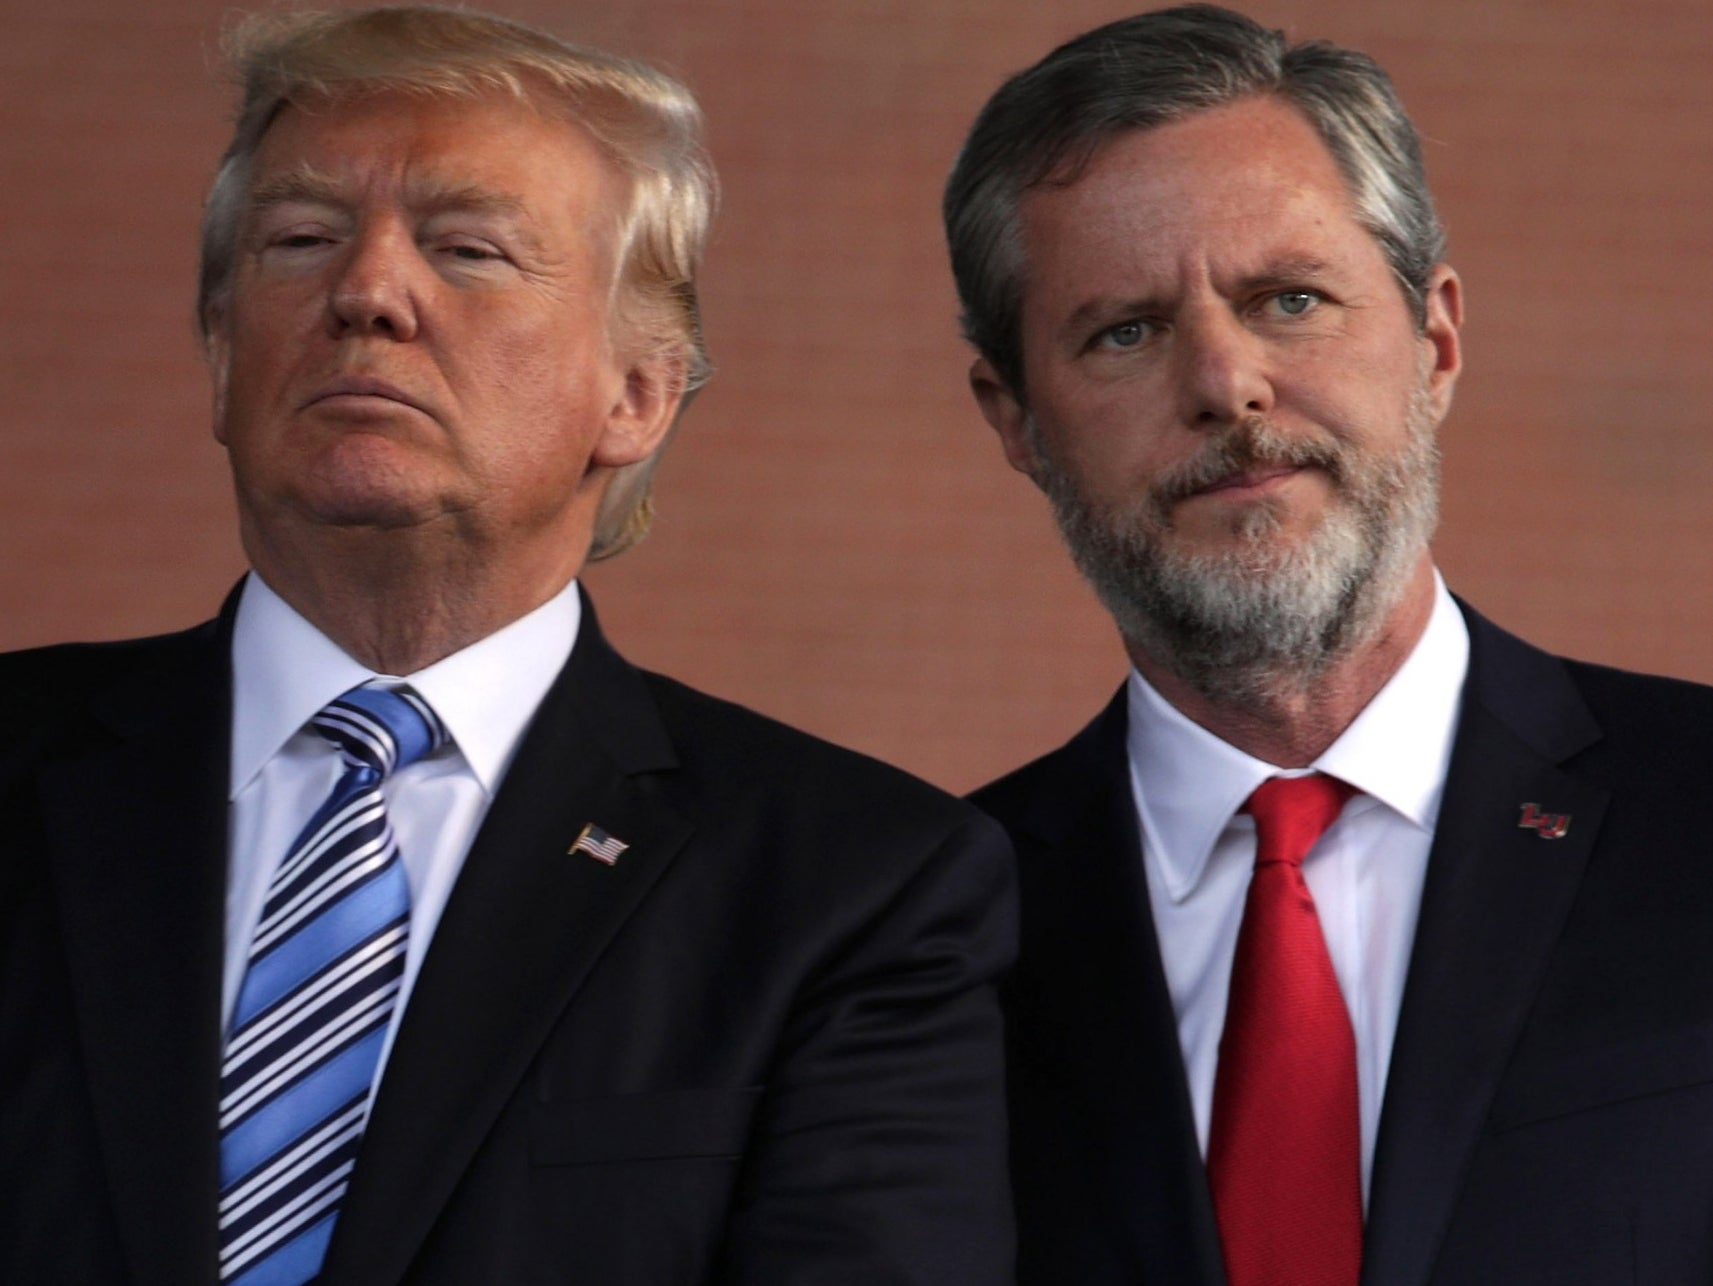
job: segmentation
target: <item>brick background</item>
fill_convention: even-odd
[[[968,397],[936,214],[940,182],[970,117],[1000,78],[1076,32],[1131,10],[1095,0],[612,0],[598,5],[505,0],[500,11],[664,63],[702,95],[727,196],[705,279],[708,333],[721,373],[690,413],[660,475],[661,520],[647,545],[588,576],[609,630],[631,657],[963,789],[1056,743],[1089,717],[1123,673],[1112,631],[1058,548],[1043,501],[1006,467]],[[1430,170],[1468,296],[1467,371],[1448,427],[1445,516],[1436,551],[1453,587],[1505,624],[1550,647],[1622,665],[1713,680],[1713,615],[1707,554],[1713,536],[1710,336],[1713,81],[1705,73],[1713,10],[1699,0],[1407,0],[1263,0],[1251,10],[1266,21],[1370,50],[1391,69],[1427,140]],[[167,630],[208,616],[241,568],[222,458],[208,434],[205,386],[189,324],[196,213],[229,105],[212,72],[224,7],[209,0],[0,0],[0,229],[0,647]]]

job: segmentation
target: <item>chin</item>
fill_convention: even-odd
[[[320,508],[312,515],[315,522],[322,527],[381,530],[403,530],[420,526],[430,521],[434,515],[417,506],[400,501],[392,502],[377,500],[366,502],[354,501]]]
[[[391,485],[380,484],[321,487],[297,496],[291,507],[316,525],[330,527],[361,527],[385,529],[402,529],[421,525],[444,513],[446,508],[438,496],[422,488],[397,485],[396,481]]]
[[[427,521],[444,511],[440,489],[424,473],[420,462],[404,459],[392,443],[372,438],[366,441],[349,440],[323,458],[300,490],[297,508],[316,522],[330,526],[407,527]]]
[[[1259,574],[1293,564],[1303,547],[1315,541],[1325,527],[1320,515],[1310,519],[1278,503],[1258,503],[1242,506],[1194,532],[1181,526],[1165,531],[1159,538],[1160,554],[1171,559],[1254,569]]]

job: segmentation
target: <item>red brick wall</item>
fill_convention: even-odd
[[[589,576],[608,627],[632,657],[963,789],[1063,739],[1094,710],[1123,673],[1110,629],[1060,552],[1042,501],[1006,467],[968,398],[936,215],[939,184],[971,115],[1000,78],[1074,32],[1129,11],[1122,3],[1010,0],[610,0],[600,5],[506,0],[501,11],[668,64],[702,94],[727,198],[706,275],[707,323],[720,374],[688,416],[660,476],[661,521],[647,545]],[[1706,247],[1713,196],[1712,7],[1695,0],[1436,0],[1264,0],[1251,10],[1267,21],[1368,49],[1389,66],[1428,141],[1429,166],[1468,295],[1467,372],[1444,436],[1448,479],[1439,557],[1452,585],[1506,625],[1552,647],[1608,662],[1713,680],[1713,608],[1706,551],[1713,540],[1713,440],[1702,426],[1713,397],[1713,259]],[[209,72],[224,7],[213,0],[7,0],[0,91],[0,647],[169,629],[207,616],[242,565],[189,320],[197,203],[223,136],[228,100]]]

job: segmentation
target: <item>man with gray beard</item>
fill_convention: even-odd
[[[1425,181],[1417,137],[1383,71],[1367,56],[1319,41],[1297,45],[1227,10],[1193,4],[1119,21],[1070,42],[1006,83],[981,112],[949,181],[944,215],[974,361],[971,388],[1011,462],[1048,495],[1068,547],[1117,623],[1133,669],[1109,707],[1069,744],[978,792],[1020,851],[1024,916],[1022,957],[1008,987],[1013,1165],[1024,1283],[1357,1286],[1713,1280],[1713,954],[1713,843],[1684,811],[1713,755],[1713,691],[1547,657],[1451,598],[1428,551],[1437,511],[1437,435],[1461,367],[1462,296]]]

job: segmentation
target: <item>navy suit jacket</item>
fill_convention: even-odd
[[[999,1020],[991,984],[1015,952],[1010,848],[990,819],[902,774],[625,664],[586,611],[576,650],[528,730],[446,907],[401,1024],[325,1266],[322,1286],[756,1283],[1002,1283],[1012,1273]],[[222,621],[164,639],[46,649],[0,657],[0,1278],[10,1286],[211,1286],[215,1279],[216,1119],[230,708],[228,612]],[[630,844],[612,867],[566,850],[589,821]]]
[[[1377,1136],[1362,1272],[1363,1286],[1527,1283],[1674,1286],[1713,1280],[1713,689],[1552,658],[1468,612],[1472,658],[1421,906]],[[1151,918],[1126,760],[1124,692],[1069,744],[977,793],[976,800],[1008,827],[1019,850],[1023,920],[1021,959],[1006,992],[1020,1273],[1024,1286],[1221,1286],[1224,1271],[1169,998]],[[1520,824],[1528,804],[1570,819],[1562,837]]]

